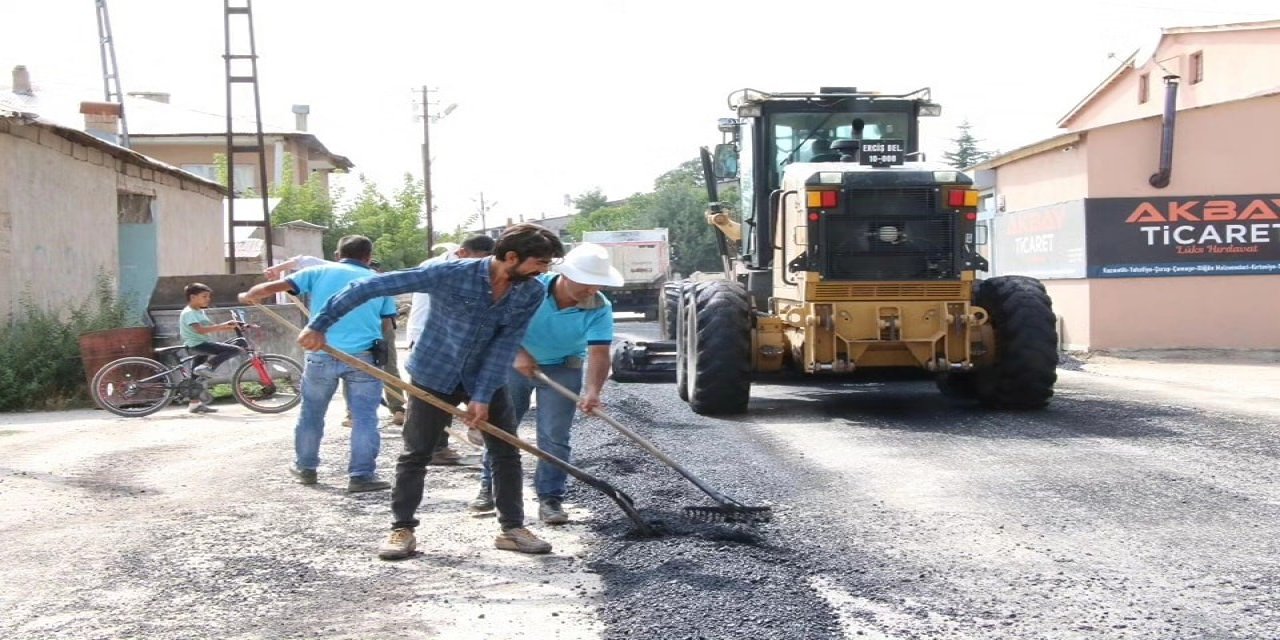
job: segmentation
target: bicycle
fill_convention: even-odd
[[[114,414],[126,417],[140,417],[150,415],[173,403],[195,399],[208,403],[212,398],[206,379],[191,373],[206,356],[189,352],[185,346],[177,345],[153,350],[157,358],[178,357],[176,365],[165,365],[157,359],[142,357],[127,357],[113,361],[102,368],[94,377],[91,384],[91,393],[97,405]],[[245,322],[242,310],[231,310],[233,318],[237,323],[235,337],[223,342],[244,348],[248,355],[231,377],[232,393],[239,403],[252,410],[263,413],[281,413],[298,405],[301,400],[302,367],[295,359],[279,354],[263,353],[245,333],[243,329],[256,326]]]

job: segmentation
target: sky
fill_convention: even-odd
[[[1136,48],[1154,46],[1160,28],[1280,19],[1274,0],[1082,0],[1055,4],[1014,0],[875,2],[840,0],[735,1],[665,0],[359,0],[256,0],[253,7],[264,121],[292,124],[291,104],[310,104],[309,129],[332,151],[349,157],[357,167],[337,183],[351,193],[362,174],[390,191],[406,172],[422,177],[420,87],[432,87],[433,114],[455,104],[457,108],[431,126],[432,175],[437,225],[450,228],[477,210],[483,192],[490,225],[513,219],[563,215],[565,198],[599,187],[611,200],[650,190],[655,178],[720,141],[715,119],[730,116],[725,96],[743,86],[769,91],[808,91],[834,85],[898,94],[929,86],[944,115],[922,123],[922,148],[938,161],[964,119],[987,150],[1009,150],[1055,134],[1057,121]],[[107,0],[123,91],[168,91],[174,104],[220,114],[225,103],[222,0]],[[7,85],[11,67],[26,64],[35,86],[84,91],[85,99],[102,99],[102,72],[93,0],[0,0],[0,85]],[[237,101],[237,114],[251,114],[251,102]]]

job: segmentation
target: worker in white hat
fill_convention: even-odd
[[[598,244],[580,243],[565,255],[562,262],[540,278],[546,285],[547,295],[530,322],[507,385],[519,423],[529,408],[532,395],[537,392],[537,447],[563,460],[571,460],[570,431],[576,409],[587,413],[599,406],[602,388],[610,373],[610,348],[613,338],[613,315],[611,302],[601,293],[601,288],[622,286],[623,275],[612,266],[607,250]],[[568,486],[565,471],[539,460],[533,482],[540,503],[539,519],[548,524],[564,524],[570,519],[561,506]],[[475,512],[494,509],[489,461],[486,453],[480,492],[470,506]],[[538,371],[581,396],[581,403],[577,405],[534,377]]]

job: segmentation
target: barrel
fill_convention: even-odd
[[[131,327],[95,331],[82,334],[78,340],[87,383],[91,385],[93,377],[106,365],[117,359],[134,356],[153,357],[153,335],[151,327]]]

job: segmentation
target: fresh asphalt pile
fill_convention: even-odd
[[[593,419],[574,426],[575,462],[632,495],[640,512],[662,535],[655,537],[638,537],[631,522],[606,498],[587,487],[575,484],[568,499],[589,508],[595,515],[590,523],[598,536],[587,559],[590,569],[600,574],[605,586],[601,615],[607,626],[606,638],[725,638],[778,637],[841,638],[838,620],[829,606],[808,588],[806,577],[812,570],[808,554],[784,533],[789,515],[771,491],[767,461],[749,459],[750,452],[738,449],[735,443],[692,445],[707,434],[700,427],[663,418],[689,413],[673,396],[671,406],[659,407],[621,392],[610,397],[609,414],[645,437],[715,489],[748,504],[774,504],[773,522],[749,524],[695,521],[682,512],[684,506],[715,504],[692,484],[602,422]]]

